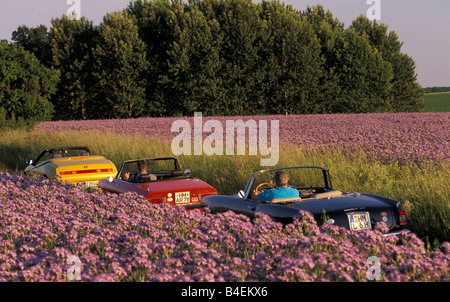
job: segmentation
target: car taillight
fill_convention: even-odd
[[[211,192],[207,193],[202,193],[198,194],[199,201],[203,200],[201,199],[207,196],[213,195],[217,195],[218,194],[214,192]]]
[[[147,200],[149,201],[149,202],[153,204],[161,204],[166,202],[166,198],[151,198]]]
[[[113,171],[112,168],[109,168],[105,169],[99,169],[81,170],[66,171],[62,171],[58,174],[63,175],[79,174],[96,173],[111,172]]]
[[[406,213],[406,212],[401,202],[398,202],[397,204],[397,208],[399,213],[400,225],[405,225],[407,224]]]

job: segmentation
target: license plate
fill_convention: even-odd
[[[176,204],[189,203],[190,201],[190,192],[177,192],[179,193],[175,193],[175,202]]]
[[[356,213],[351,213],[347,214],[350,228],[350,230],[354,231],[357,230],[371,229],[370,216],[368,212],[354,212]]]
[[[78,185],[82,187],[94,187],[98,185],[98,181],[89,181],[87,182],[79,182]]]

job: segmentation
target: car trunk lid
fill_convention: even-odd
[[[199,179],[191,178],[185,179],[165,180],[150,182],[151,183],[140,184],[141,188],[145,189],[150,193],[146,196],[148,200],[153,203],[167,203],[176,206],[184,206],[189,208],[189,205],[194,205],[201,206],[201,199],[206,196],[212,195],[216,195],[217,191],[210,185]]]
[[[370,223],[370,228],[373,228],[377,222],[384,222],[391,229],[395,224],[394,214],[392,210],[392,205],[373,197],[357,194],[353,195],[345,195],[338,197],[306,200],[295,205],[296,208],[310,211],[318,221],[331,223],[351,228],[352,223],[357,223],[367,218]]]
[[[97,184],[99,180],[117,175],[117,170],[113,163],[101,156],[80,156],[78,157],[70,157],[59,159],[55,159],[51,161],[51,165],[55,166],[56,177],[62,181],[67,180],[74,184],[82,182],[90,186]]]

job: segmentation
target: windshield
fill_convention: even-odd
[[[90,150],[86,147],[65,147],[61,148],[55,148],[44,150],[36,159],[33,163],[35,165],[41,162],[52,159],[66,158],[70,157],[89,156],[90,154]]]
[[[127,173],[145,173],[158,175],[167,174],[171,174],[174,170],[178,170],[178,164],[175,158],[163,158],[159,159],[144,159],[132,161],[128,161],[123,164],[119,177],[122,178]]]
[[[273,169],[255,173],[253,175],[254,180],[249,189],[248,185],[246,193],[250,193],[260,185],[259,192],[260,191],[270,188],[270,185],[262,185],[260,184],[266,183],[274,185],[276,184],[274,177],[276,173],[285,172],[288,176],[288,185],[299,190],[300,196],[307,196],[315,193],[322,192],[326,189],[331,189],[331,184],[329,180],[328,171],[318,167],[291,167],[289,168]],[[250,182],[253,181],[251,177]]]
[[[274,177],[277,171],[281,172],[285,172],[288,176],[289,180],[289,185],[298,188],[309,188],[314,187],[325,188],[326,186],[324,175],[322,169],[308,168],[298,168],[296,169],[285,169],[270,171],[256,175],[255,178],[255,185],[265,182],[275,184]]]

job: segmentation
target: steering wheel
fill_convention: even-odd
[[[259,189],[263,186],[267,185],[271,187],[271,188],[275,187],[275,185],[271,183],[262,183],[258,185],[255,189],[256,192],[259,192]]]
[[[130,179],[135,177],[139,172],[138,170],[131,170],[126,173],[122,174],[121,179],[124,180],[128,180],[126,181],[130,180]],[[125,174],[128,174],[129,175],[128,178],[129,179],[125,179]]]

